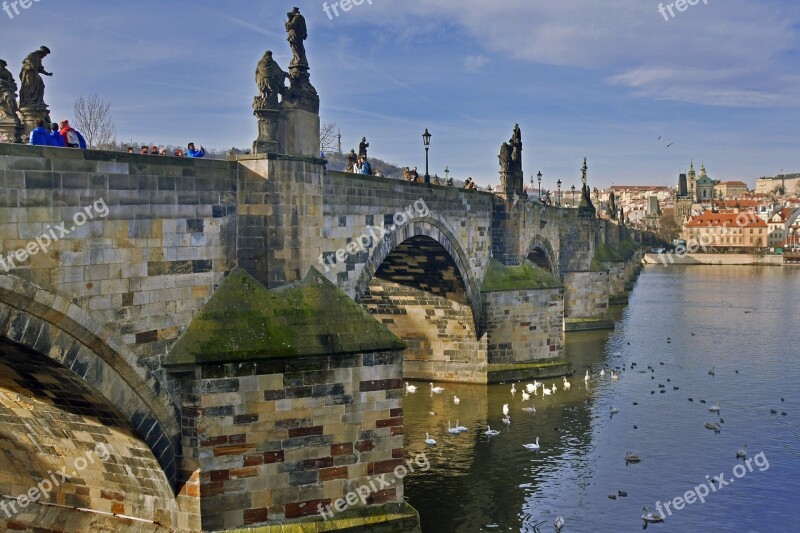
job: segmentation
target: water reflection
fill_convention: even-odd
[[[522,401],[523,382],[512,397],[510,383],[491,387],[443,384],[444,393],[430,395],[427,383],[414,395],[406,395],[405,412],[407,455],[423,450],[426,430],[439,442],[427,451],[433,468],[406,479],[406,496],[421,514],[424,532],[515,531],[554,531],[553,519],[562,514],[566,522],[563,531],[637,531],[644,527],[642,507],[671,500],[724,471],[729,476],[737,463],[736,452],[747,442],[751,455],[763,450],[771,468],[754,471],[711,494],[705,503],[696,502],[666,516],[665,523],[648,526],[665,531],[785,531],[795,524],[782,511],[800,487],[798,458],[798,369],[793,348],[800,339],[795,323],[800,286],[799,272],[777,268],[758,270],[736,267],[646,269],[631,297],[629,306],[620,310],[617,331],[569,334],[565,348],[575,370],[570,390],[564,390],[562,380],[545,380],[548,388],[555,384],[558,391],[545,397],[540,389],[526,402]],[[466,426],[470,431],[456,435],[447,434],[448,421]],[[503,404],[509,404],[511,425],[502,424]],[[487,424],[501,433],[491,439],[484,434]],[[539,437],[539,452],[522,447]],[[639,456],[640,462],[625,461],[629,451]],[[719,424],[719,432],[706,430],[706,423]],[[589,383],[582,380],[586,369],[591,373]],[[521,409],[535,406],[536,414]]]

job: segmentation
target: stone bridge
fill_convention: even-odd
[[[403,502],[402,481],[352,503],[340,499],[382,474],[397,475],[404,462],[402,408],[403,378],[483,383],[569,372],[562,353],[564,328],[604,326],[609,302],[622,301],[637,271],[636,235],[614,223],[578,217],[578,211],[535,205],[518,197],[328,171],[321,160],[303,155],[262,154],[217,161],[0,144],[0,528],[6,530],[95,531],[217,530],[300,523],[342,529],[360,524],[364,531],[418,528],[416,513]]]

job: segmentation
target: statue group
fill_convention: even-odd
[[[38,50],[33,51],[24,59],[20,76],[20,87],[18,87],[13,75],[7,68],[8,64],[5,60],[0,59],[0,134],[4,135],[10,142],[22,142],[22,138],[35,127],[39,121],[51,122],[48,107],[44,101],[45,85],[43,76],[53,76],[43,66],[43,59],[50,54],[50,49],[42,45]],[[17,102],[17,94],[19,90],[19,102]]]
[[[508,194],[514,193],[521,196],[523,192],[522,149],[522,139],[521,130],[518,123],[516,124],[511,138],[508,142],[504,142],[501,146],[499,157],[501,178],[501,191]]]
[[[283,70],[274,58],[272,51],[267,51],[257,65],[255,78],[258,89],[258,93],[253,102],[254,114],[259,120],[259,136],[253,147],[254,153],[260,153],[280,150],[281,123],[285,118],[285,112],[289,110],[297,110],[319,115],[319,96],[310,81],[309,68],[304,42],[308,37],[306,22],[298,7],[294,7],[288,14],[284,25],[292,55],[287,72]],[[290,86],[285,85],[288,79]]]

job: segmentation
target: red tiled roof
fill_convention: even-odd
[[[716,226],[739,227],[756,228],[761,227],[766,228],[767,224],[764,220],[752,214],[744,213],[735,214],[731,213],[716,213],[709,211],[705,211],[702,215],[694,217],[684,225],[687,227],[703,227]]]

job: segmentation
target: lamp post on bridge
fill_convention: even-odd
[[[560,179],[557,182],[557,203],[558,207],[561,207],[561,187],[562,183]]]
[[[539,202],[542,203],[541,185],[542,179],[542,174],[540,170],[537,175],[539,188]]]
[[[426,129],[422,136],[425,149],[426,159],[426,169],[424,178],[424,182],[428,184],[430,183],[429,166],[429,157],[428,157],[431,138],[433,136],[429,132],[427,128]]]
[[[571,186],[572,198],[571,203],[571,207],[575,208],[575,190],[576,188],[574,184]]]
[[[446,181],[449,181],[449,168],[446,164],[445,171],[446,177]]]

